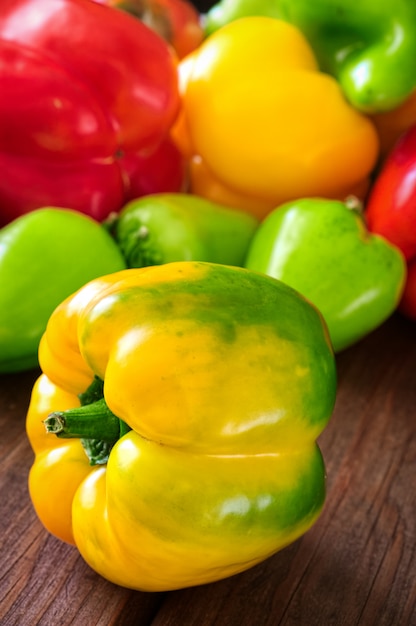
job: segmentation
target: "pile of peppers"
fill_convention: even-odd
[[[330,419],[336,398],[336,355],[364,338],[397,310],[416,322],[416,6],[414,0],[361,0],[223,0],[202,9],[187,0],[4,0],[0,4],[0,305],[0,373],[39,368],[27,415],[27,434],[35,456],[29,479],[30,496],[39,519],[50,533],[76,546],[88,564],[108,580],[131,589],[162,591],[207,583],[241,572],[295,541],[317,521],[325,502],[325,465],[316,440]],[[30,285],[45,285],[32,295]]]

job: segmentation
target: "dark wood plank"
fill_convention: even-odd
[[[337,406],[330,424],[320,439],[328,474],[328,497],[322,516],[305,536],[267,561],[244,573],[214,584],[163,594],[147,594],[123,589],[109,583],[90,570],[74,549],[49,536],[37,520],[30,503],[27,490],[27,476],[33,457],[25,435],[24,423],[31,387],[38,372],[0,377],[0,564],[0,623],[5,626],[59,625],[106,626],[111,624],[169,626],[246,625],[349,626],[353,625],[404,626],[416,624],[416,505],[416,325],[397,315],[358,345],[337,356],[339,379]]]

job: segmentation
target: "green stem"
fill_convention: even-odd
[[[97,439],[109,443],[114,443],[121,437],[121,420],[111,412],[106,403],[104,397],[92,403],[63,411],[57,411],[52,413],[43,421],[47,432],[51,433],[63,438],[80,438]]]
[[[120,419],[109,409],[104,398],[104,382],[96,376],[88,389],[83,393],[79,395],[81,406],[62,411],[56,411],[48,415],[44,423],[47,432],[62,438],[79,438],[91,465],[103,464],[107,463],[113,445],[131,429],[124,421]]]
[[[93,381],[87,389],[82,393],[78,395],[81,405],[86,405],[91,404],[98,400],[102,399],[104,396],[104,384],[103,380],[96,376]]]

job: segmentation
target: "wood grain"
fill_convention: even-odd
[[[112,585],[91,571],[74,549],[48,535],[36,518],[27,493],[27,476],[33,457],[25,435],[25,415],[32,385],[38,372],[0,377],[0,508],[0,565],[0,625],[5,626],[128,625],[181,626],[275,625],[318,626],[414,626],[416,621],[416,325],[397,315],[361,342],[337,357],[339,385],[336,408],[330,424],[319,440],[327,466],[328,496],[322,516],[305,536],[267,561],[244,573],[214,584],[162,594],[134,592]]]

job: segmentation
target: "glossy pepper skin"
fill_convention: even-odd
[[[400,249],[405,257],[408,265],[408,274],[405,288],[400,308],[409,318],[416,319],[416,277],[415,273],[416,251],[416,124],[413,124],[397,141],[385,160],[371,189],[366,207],[366,220],[370,231],[382,235]]]
[[[110,228],[114,238],[120,248],[129,267],[140,267],[178,261],[204,261],[231,265],[242,266],[251,240],[258,225],[258,220],[247,213],[210,202],[200,197],[189,194],[154,194],[132,201],[125,206],[116,217]]]
[[[370,230],[385,237],[401,249],[407,260],[416,256],[416,128],[416,123],[403,134],[393,148],[378,174],[372,187],[366,205],[366,220]]]
[[[284,282],[300,292],[320,310],[327,324],[333,347],[336,353],[354,344],[383,323],[396,310],[402,294],[406,278],[406,263],[401,251],[386,239],[368,231],[361,210],[347,203],[319,198],[303,198],[280,206],[267,216],[255,233],[249,248],[245,266],[255,271],[263,272]]]
[[[412,0],[364,0],[357,2],[350,0],[258,0],[222,0],[206,14],[206,30],[209,34],[227,23],[244,15],[265,15],[285,20],[297,26],[304,33],[316,54],[321,70],[336,76],[352,106],[367,112],[387,111],[397,107],[408,98],[416,86],[416,79],[414,67],[416,55],[416,3]]]
[[[164,40],[138,20],[124,13],[87,0],[4,0],[0,5],[0,77],[2,89],[0,104],[0,132],[1,138],[0,167],[2,174],[0,182],[0,224],[4,224],[21,214],[37,208],[50,205],[70,208],[84,212],[101,221],[112,211],[118,210],[129,198],[130,181],[123,163],[136,159],[139,172],[147,167],[146,162],[169,141],[168,133],[179,107],[177,84],[176,58]],[[166,186],[152,191],[179,190]],[[177,164],[181,168],[181,157],[176,150]]]
[[[120,249],[105,229],[91,218],[78,212],[46,206],[19,217],[0,230],[0,374],[26,370],[38,367],[38,347],[49,317],[61,301],[89,281],[102,275],[123,270],[126,264]]]
[[[297,293],[274,279],[240,268],[209,263],[181,262],[139,269],[131,269],[91,282],[57,308],[51,317],[40,347],[41,375],[34,388],[27,418],[27,432],[36,455],[29,479],[30,495],[39,517],[48,530],[66,541],[74,542],[89,565],[113,583],[136,589],[158,591],[197,585],[224,578],[260,562],[304,533],[316,521],[325,499],[325,469],[316,440],[332,413],[336,389],[335,363],[326,328],[320,313]],[[103,381],[104,401],[112,413],[113,443],[106,465],[90,466],[82,444],[87,438],[105,439],[105,418],[99,417],[97,426],[71,427],[68,409],[84,402],[83,410],[91,411],[97,405],[85,403],[85,391],[94,379]],[[65,426],[58,436],[45,432],[42,421],[55,433],[59,415]],[[66,438],[76,431],[79,438]]]
[[[283,21],[265,17],[247,17],[232,22],[208,37],[198,49],[181,62],[179,69],[183,104],[180,115],[172,132],[178,145],[192,162],[196,160],[207,172],[202,183],[191,166],[191,192],[218,202],[242,209],[239,198],[249,198],[252,204],[247,208],[260,219],[279,203],[299,197],[316,195],[341,199],[352,192],[368,178],[378,158],[378,138],[373,124],[364,116],[348,105],[336,80],[320,71],[311,48],[299,29]],[[230,190],[227,198],[211,194],[213,188]],[[218,182],[217,186],[207,183],[210,178]],[[233,194],[236,204],[228,203]]]

